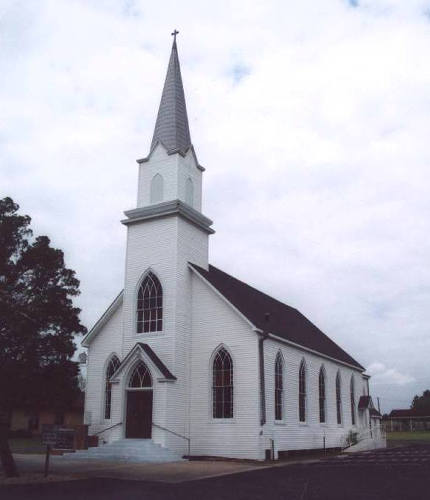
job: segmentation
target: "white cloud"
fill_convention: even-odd
[[[0,196],[11,195],[32,218],[36,232],[50,234],[54,243],[65,250],[68,265],[76,270],[82,282],[82,318],[89,327],[122,287],[125,231],[119,223],[123,212],[135,204],[137,169],[134,160],[147,154],[170,50],[169,34],[175,26],[181,31],[178,41],[193,141],[200,161],[205,165],[204,212],[215,221],[216,234],[211,240],[210,261],[297,307],[365,366],[375,359],[419,381],[428,373],[430,276],[428,257],[430,250],[430,150],[427,143],[430,126],[430,78],[428,1],[359,0],[357,8],[342,0],[314,1],[217,2],[211,9],[206,2],[83,1],[47,0],[30,1],[0,1],[0,74]],[[427,388],[411,381],[411,395]],[[382,397],[391,390],[380,385]]]
[[[373,383],[377,385],[378,384],[385,384],[403,386],[410,383],[415,382],[415,378],[409,375],[400,372],[394,368],[390,368],[386,367],[383,363],[378,362],[374,362],[367,368],[367,372],[373,377]]]

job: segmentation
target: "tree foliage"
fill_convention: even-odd
[[[49,238],[45,236],[34,237],[30,227],[31,217],[18,214],[19,206],[10,198],[0,199],[0,408],[3,413],[10,413],[15,407],[36,409],[48,406],[60,410],[70,405],[78,393],[78,364],[71,359],[75,351],[74,336],[85,333],[86,329],[79,321],[80,309],[73,306],[73,298],[79,294],[79,284],[74,271],[66,268],[62,251],[51,247]]]
[[[430,414],[430,390],[425,390],[421,396],[415,395],[414,397],[411,405],[411,409],[415,409],[420,411],[422,410],[429,411]]]

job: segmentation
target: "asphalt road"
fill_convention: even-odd
[[[267,468],[226,476],[174,484],[143,481],[129,481],[99,478],[44,484],[8,486],[0,487],[0,500],[16,499],[47,500],[92,500],[135,499],[166,500],[193,499],[212,500],[218,499],[239,500],[268,499],[309,500],[428,500],[430,496],[430,445],[421,446],[417,445],[403,448],[389,449],[331,458],[312,464],[290,465]]]

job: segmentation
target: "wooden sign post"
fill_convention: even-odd
[[[46,444],[46,452],[44,472],[44,477],[47,477],[49,472],[49,464],[50,458],[51,446],[56,446],[58,438],[58,430],[59,430],[58,426],[49,424],[43,424],[42,427],[42,444]]]

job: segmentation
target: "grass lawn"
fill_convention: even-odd
[[[417,440],[424,441],[430,441],[430,431],[417,431],[415,432],[387,432],[387,440],[401,440],[413,441]]]
[[[9,438],[9,445],[12,453],[35,454],[45,453],[46,449],[46,445],[42,445],[41,440],[39,436],[35,437],[29,438]]]

